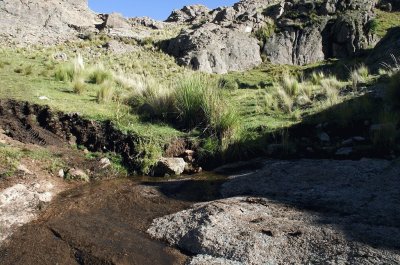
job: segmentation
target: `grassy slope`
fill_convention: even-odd
[[[185,133],[173,128],[169,125],[157,122],[150,123],[141,121],[140,117],[127,106],[113,102],[101,104],[97,103],[96,96],[99,86],[88,84],[88,89],[81,95],[74,94],[69,83],[55,81],[53,75],[55,70],[60,63],[51,59],[54,52],[65,52],[71,59],[76,56],[77,50],[82,55],[86,63],[93,65],[100,62],[108,69],[115,71],[123,71],[126,76],[133,74],[152,77],[162,84],[168,85],[193,71],[178,66],[171,57],[155,50],[151,44],[137,45],[137,50],[131,53],[122,55],[108,54],[98,47],[107,40],[95,39],[97,40],[78,43],[71,43],[67,45],[49,48],[15,49],[5,48],[0,51],[0,98],[11,98],[49,105],[55,109],[65,112],[78,112],[86,117],[97,120],[111,120],[124,131],[135,132],[144,137],[152,137],[165,144],[173,137],[196,135],[192,133]],[[262,127],[260,134],[286,127],[299,122],[305,117],[330,107],[322,104],[316,104],[309,108],[299,110],[295,113],[288,113],[266,110],[264,104],[264,95],[268,93],[274,83],[286,73],[299,75],[316,67],[325,65],[323,64],[303,67],[285,66],[275,66],[268,64],[264,64],[252,70],[240,73],[239,72],[226,74],[222,78],[236,82],[240,89],[226,90],[225,95],[238,111],[241,122],[245,132],[256,131]],[[382,35],[387,29],[400,23],[400,17],[400,13],[389,13],[378,11],[378,35]],[[357,95],[348,95],[339,99],[341,102]],[[46,96],[51,100],[40,100],[39,96]]]
[[[391,28],[400,26],[400,12],[385,12],[380,10],[376,10],[376,18],[377,24],[376,33],[380,38],[384,37],[388,30]]]

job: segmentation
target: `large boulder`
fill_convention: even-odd
[[[283,4],[277,4],[270,7],[265,10],[265,14],[270,16],[274,19],[276,27],[275,33],[270,36],[264,41],[263,52],[270,61],[277,64],[286,64],[301,65],[313,63],[330,58],[346,58],[354,56],[371,45],[375,44],[375,40],[369,30],[368,23],[371,22],[374,16],[372,11],[374,6],[373,1],[363,3],[359,1],[338,1],[327,0],[317,3],[309,2],[305,2],[287,1]],[[277,16],[276,14],[280,7],[281,8]]]
[[[286,64],[301,65],[319,62],[328,58],[341,58],[354,56],[375,43],[373,35],[368,26],[374,16],[373,10],[377,1],[347,0],[302,1],[296,0],[243,0],[230,7],[219,8],[206,13],[199,12],[179,11],[179,15],[185,19],[174,19],[174,21],[186,22],[190,21],[191,29],[181,32],[179,36],[171,40],[166,51],[177,58],[178,63],[190,66],[196,69],[207,72],[224,73],[228,71],[235,71],[246,70],[262,63],[260,52],[265,55],[266,59],[275,64]],[[254,36],[259,38],[260,47],[256,48]],[[262,30],[267,27],[271,27],[267,34]]]
[[[257,170],[241,173],[229,177],[220,190],[220,194],[224,199],[196,204],[189,209],[170,215],[155,219],[147,232],[154,238],[159,239],[195,255],[191,264],[357,264],[400,264],[400,216],[398,187],[400,167],[396,161],[374,160],[364,159],[359,161],[316,160],[278,161],[269,160],[258,163]],[[238,169],[244,165],[236,165]]]
[[[190,30],[181,34],[176,38],[171,40],[167,48],[167,52],[178,58],[178,63],[192,67],[193,69],[211,73],[212,72],[222,74],[231,71],[239,71],[249,69],[256,66],[262,62],[259,50],[260,48],[256,39],[252,37],[247,33],[222,27],[212,23],[207,23],[194,30]]]
[[[392,29],[388,31],[387,35],[378,43],[372,52],[367,59],[367,63],[370,68],[374,70],[378,70],[379,68],[383,68],[387,70],[393,67],[398,67],[400,63],[400,27]]]
[[[76,36],[78,31],[95,31],[95,24],[99,23],[96,15],[88,8],[86,0],[50,0],[46,1],[40,0],[0,0],[0,24],[3,25],[0,29],[0,41],[15,42],[21,44],[52,44],[70,39]]]
[[[291,25],[285,28],[285,30],[277,33],[267,39],[263,48],[263,52],[267,57],[270,62],[277,64],[286,64],[301,65],[321,61],[325,59],[323,43],[323,28],[326,24],[326,20],[325,22],[318,25],[314,25],[304,28],[300,28],[295,25]]]
[[[378,3],[378,7],[387,11],[399,11],[400,9],[400,0],[380,0]]]
[[[191,22],[198,21],[202,19],[207,19],[209,16],[210,9],[203,5],[191,5],[189,6],[184,6],[182,9],[178,10],[174,10],[167,19],[166,22],[178,22],[182,23],[187,22]]]

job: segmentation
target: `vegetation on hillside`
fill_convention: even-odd
[[[142,173],[148,173],[161,155],[165,145],[177,137],[190,139],[198,145],[199,153],[205,157],[217,157],[221,159],[241,159],[249,157],[253,153],[264,153],[266,136],[286,131],[291,125],[298,124],[308,117],[365,94],[365,87],[377,82],[380,76],[371,74],[366,66],[357,62],[350,62],[344,65],[334,61],[323,62],[319,64],[304,66],[273,65],[266,62],[254,69],[244,72],[233,72],[222,76],[197,73],[177,65],[174,59],[160,51],[151,43],[135,43],[134,51],[121,55],[111,53],[101,48],[109,39],[101,36],[94,36],[85,41],[46,48],[5,48],[0,51],[0,82],[1,88],[0,97],[27,100],[37,103],[50,105],[52,108],[66,112],[78,112],[85,117],[102,121],[109,120],[124,132],[133,133],[139,137],[137,163],[141,165]],[[379,13],[375,30],[378,34],[389,27],[385,21],[383,13]],[[261,41],[274,30],[273,23],[267,28],[263,28],[256,32]],[[58,60],[56,54],[64,54],[68,57],[68,61]],[[379,72],[381,76],[396,75],[387,70]],[[391,89],[395,86],[395,81],[391,81]],[[340,65],[340,73],[334,69]]]

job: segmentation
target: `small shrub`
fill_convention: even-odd
[[[76,58],[70,63],[64,63],[58,66],[55,71],[54,76],[54,78],[58,81],[68,82],[72,82],[75,78],[76,77],[80,77],[84,76],[84,69],[85,71],[84,62],[82,57],[79,53]],[[51,69],[53,66],[52,67],[50,63],[50,68],[47,69]]]
[[[276,26],[273,20],[268,20],[266,24],[254,32],[254,36],[264,45],[267,39],[273,35],[275,31],[276,27]]]
[[[371,20],[367,23],[368,31],[371,34],[376,34],[378,30],[379,26],[379,23],[377,19],[373,19]]]
[[[104,103],[112,101],[115,93],[115,86],[112,82],[108,81],[103,83],[102,84],[98,92],[97,93],[97,102],[100,103]]]
[[[77,94],[81,95],[86,89],[86,85],[85,81],[83,77],[75,77],[72,82],[72,88],[74,93]]]

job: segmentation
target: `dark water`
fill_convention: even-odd
[[[175,178],[166,179],[143,177],[131,179],[119,179],[87,184],[62,193],[55,199],[41,215],[38,221],[28,224],[14,234],[9,244],[0,249],[0,264],[136,264],[141,265],[152,264],[184,264],[187,259],[186,255],[159,242],[151,239],[145,232],[154,218],[174,213],[187,208],[194,203],[219,198],[218,189],[225,177],[209,173],[203,173],[194,177],[186,176]]]

